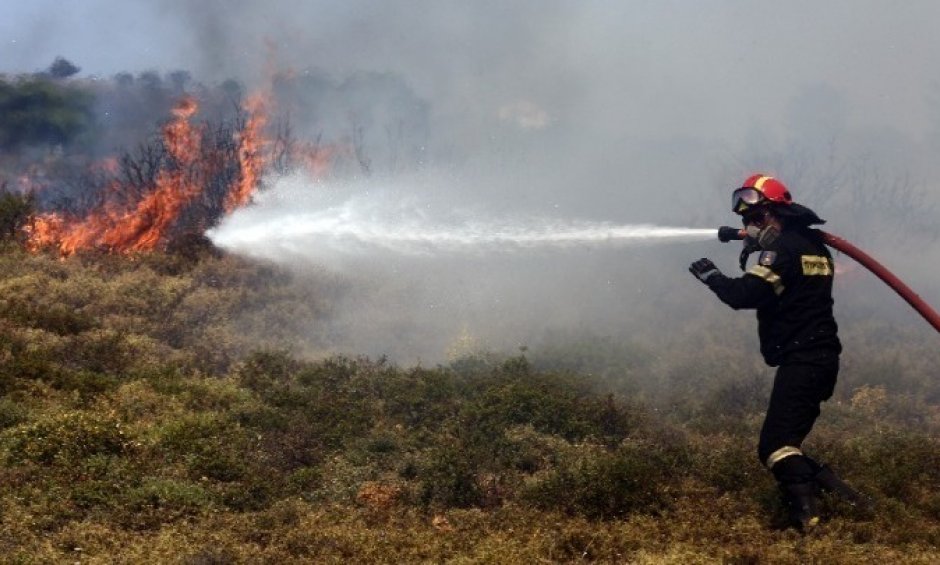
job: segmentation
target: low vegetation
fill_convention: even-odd
[[[438,367],[399,367],[382,360],[325,356],[308,345],[328,342],[323,323],[341,286],[327,276],[303,285],[275,269],[198,248],[182,253],[121,257],[88,253],[65,259],[25,253],[12,244],[0,254],[0,553],[10,563],[71,562],[285,563],[318,562],[733,562],[937,562],[940,558],[940,387],[933,381],[940,358],[936,345],[911,336],[854,355],[809,447],[877,501],[877,513],[864,514],[830,498],[824,501],[826,521],[820,532],[806,538],[784,527],[774,482],[758,463],[753,448],[770,382],[744,359],[707,345],[692,351],[655,344],[562,336],[516,356],[470,354]],[[879,339],[879,328],[849,337],[856,343]]]

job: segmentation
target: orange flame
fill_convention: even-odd
[[[107,190],[115,197],[106,200],[105,204],[83,218],[68,218],[56,213],[48,213],[35,216],[26,228],[27,247],[32,250],[55,248],[65,257],[83,249],[102,249],[112,252],[131,252],[152,250],[167,242],[168,234],[188,205],[210,185],[213,177],[231,157],[223,148],[203,147],[204,127],[190,123],[200,108],[195,98],[186,95],[172,110],[172,119],[163,127],[162,134],[168,158],[156,175],[152,190],[135,202],[121,205],[132,187],[124,186],[117,180],[111,180]],[[271,95],[269,91],[248,97],[244,106],[247,116],[244,126],[234,134],[239,171],[222,198],[222,208],[228,213],[249,203],[272,159],[270,153],[274,144],[266,136]],[[344,151],[340,148],[300,142],[293,146],[289,157],[317,178],[326,174],[332,159]],[[96,163],[91,170],[115,178],[119,168],[118,160],[111,158]]]
[[[163,128],[163,136],[168,151],[174,162],[171,166],[160,171],[157,176],[155,189],[141,200],[133,210],[120,211],[109,205],[80,221],[70,224],[54,213],[36,217],[28,230],[29,247],[34,249],[57,245],[62,255],[70,255],[83,248],[102,248],[123,252],[149,250],[156,247],[184,207],[200,190],[201,175],[191,167],[199,155],[201,130],[188,122],[199,108],[195,98],[185,96],[173,110],[174,119]],[[113,183],[112,190],[119,191],[120,187]]]
[[[248,112],[248,117],[244,130],[237,134],[238,150],[238,156],[241,173],[231,188],[224,203],[224,209],[227,213],[248,203],[253,193],[259,184],[267,162],[263,150],[268,143],[262,134],[267,123],[267,106],[264,98],[260,95],[250,96],[246,101],[245,107]]]
[[[308,173],[314,178],[321,178],[326,175],[329,171],[334,159],[340,155],[344,155],[352,152],[349,149],[339,146],[330,145],[326,146],[310,143],[298,143],[294,148],[292,154],[292,158],[301,164]]]

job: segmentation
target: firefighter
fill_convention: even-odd
[[[866,501],[836,476],[832,469],[819,463],[804,453],[801,446],[820,413],[820,404],[832,396],[838,372],[841,346],[833,313],[832,291],[834,264],[819,232],[809,226],[825,223],[813,211],[794,202],[785,185],[773,177],[757,173],[749,178],[732,194],[732,210],[741,216],[747,234],[740,260],[743,271],[750,253],[760,251],[757,261],[739,278],[726,277],[708,258],[693,262],[689,270],[725,303],[735,309],[756,309],[761,352],[767,365],[777,368],[768,408],[759,438],[758,456],[778,482],[793,524],[805,532],[818,525],[817,494],[819,490],[836,492],[853,505],[861,505]],[[724,242],[730,238],[726,232],[719,235]]]

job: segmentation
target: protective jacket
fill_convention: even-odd
[[[768,366],[776,366],[785,363],[810,362],[825,357],[838,356],[842,349],[837,334],[837,325],[833,315],[832,287],[834,272],[833,260],[818,230],[801,228],[784,229],[777,238],[762,251],[756,263],[740,278],[731,278],[719,273],[709,278],[707,284],[723,302],[735,309],[757,309],[761,352]]]

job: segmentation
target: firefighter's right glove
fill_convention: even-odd
[[[713,262],[706,258],[702,258],[692,263],[689,268],[689,271],[701,281],[707,284],[708,280],[713,276],[720,273],[720,271],[713,263]]]

